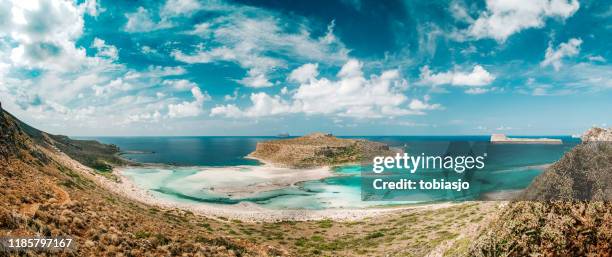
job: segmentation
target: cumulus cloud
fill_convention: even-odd
[[[246,76],[236,81],[246,86],[258,88],[272,86],[271,75],[274,71],[287,68],[293,62],[319,62],[327,64],[338,64],[348,60],[348,51],[345,47],[333,34],[333,21],[329,26],[326,34],[320,37],[312,37],[306,25],[272,17],[266,12],[255,8],[226,5],[216,7],[215,11],[224,13],[223,16],[195,25],[193,29],[185,34],[193,35],[206,39],[207,45],[196,45],[193,51],[176,50],[171,53],[176,60],[187,63],[211,63],[223,61],[235,63],[247,70]],[[200,9],[206,10],[207,6]]]
[[[201,8],[200,2],[196,0],[167,0],[161,9],[160,14],[163,17],[184,15],[182,16],[188,16],[192,14]]]
[[[141,6],[137,8],[136,12],[124,14],[127,19],[127,22],[124,27],[125,32],[147,32],[159,29],[168,27],[169,25],[164,23],[160,23],[153,20],[151,14],[148,10]]]
[[[288,78],[291,82],[292,81],[300,83],[305,83],[309,81],[310,80],[315,79],[318,75],[318,64],[316,64],[309,63],[303,65],[296,69],[291,72]]]
[[[0,36],[8,36],[16,44],[10,51],[10,58],[13,64],[28,68],[35,68],[59,70],[69,70],[79,68],[86,60],[85,48],[75,48],[75,42],[82,34],[84,22],[83,17],[84,8],[76,5],[72,2],[68,1],[38,0],[40,1],[4,1],[0,6]]]
[[[428,96],[423,101],[413,98],[410,102],[408,98],[403,92],[407,87],[407,81],[401,77],[398,70],[388,70],[379,75],[373,75],[368,78],[364,77],[361,62],[351,59],[344,64],[336,76],[337,79],[321,78],[313,74],[318,74],[317,66],[313,64],[306,64],[294,70],[291,74],[295,75],[293,80],[300,83],[296,90],[291,93],[290,99],[283,99],[280,95],[272,96],[265,93],[251,94],[251,105],[243,110],[234,104],[218,106],[212,109],[211,115],[215,116],[240,117],[256,117],[295,113],[301,113],[311,115],[324,115],[360,118],[372,118],[393,117],[407,115],[423,114],[427,110],[441,109],[442,105],[429,103]]]
[[[426,110],[435,110],[440,109],[443,107],[439,104],[431,104],[427,103],[427,99],[426,101],[422,101],[418,99],[413,99],[410,103],[409,105],[410,109],[419,111]]]
[[[173,117],[183,117],[203,112],[202,105],[209,98],[208,94],[197,89],[193,89],[194,84],[185,82],[173,77],[184,75],[187,71],[182,67],[149,66],[143,69],[130,69],[124,64],[116,62],[119,56],[119,49],[101,38],[95,37],[85,46],[81,46],[84,32],[84,17],[88,15],[95,16],[104,11],[98,1],[66,1],[32,0],[30,1],[0,1],[0,96],[3,106],[15,114],[45,129],[61,133],[81,133],[100,134],[134,122],[154,122]],[[185,101],[182,94],[177,97],[177,92],[191,89],[191,94],[185,97],[195,99]],[[177,82],[171,86],[164,86],[165,79]],[[65,124],[75,124],[67,128]]]
[[[100,3],[96,0],[87,0],[79,7],[81,8],[88,14],[91,16],[96,17],[101,13],[105,11],[106,11],[106,9],[101,7]]]
[[[516,1],[494,0],[486,0],[486,8],[470,26],[467,31],[468,35],[476,39],[487,38],[492,38],[500,42],[504,41],[513,34],[529,28],[538,28],[543,27],[547,18],[556,18],[564,20],[573,15],[579,9],[580,5],[577,0],[524,0]]]
[[[423,66],[421,69],[420,79],[420,83],[424,84],[437,85],[442,85],[447,84],[455,86],[469,86],[480,87],[485,86],[491,84],[495,80],[495,76],[490,73],[481,66],[479,65],[475,65],[471,72],[457,71],[459,70],[436,73],[433,73],[428,66]]]
[[[573,38],[565,43],[561,43],[555,50],[550,42],[546,51],[544,60],[539,64],[543,67],[547,66],[552,65],[555,70],[557,71],[561,68],[562,64],[562,59],[566,57],[571,57],[577,55],[580,51],[580,47],[582,43],[581,39]]]
[[[184,90],[193,88],[197,87],[197,83],[196,85],[195,83],[185,79],[178,79],[174,80],[166,80],[162,82],[163,85],[172,87],[172,88],[180,90]]]
[[[97,51],[97,56],[107,58],[114,61],[118,59],[118,50],[115,46],[106,44],[106,42],[105,41],[101,39],[96,37],[92,43],[92,47],[96,49]]]
[[[188,102],[189,101],[184,101],[180,103],[168,105],[168,117],[173,118],[192,117],[201,115],[203,112],[203,104],[205,100],[210,100],[210,96],[205,91],[203,94],[199,87],[194,87],[190,90],[194,98],[194,101]]]
[[[125,82],[122,78],[118,78],[111,81],[107,84],[103,86],[99,86],[95,85],[94,84],[93,89],[95,92],[95,96],[101,96],[109,93],[113,93],[117,91],[128,91],[134,89],[134,86],[130,83],[126,81]]]

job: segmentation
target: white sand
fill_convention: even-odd
[[[254,203],[244,202],[233,205],[212,204],[204,203],[181,203],[153,196],[150,192],[137,186],[128,178],[121,174],[121,168],[117,168],[113,173],[120,178],[120,182],[116,182],[98,174],[91,169],[83,165],[63,154],[53,153],[63,164],[91,179],[99,185],[110,191],[137,202],[165,209],[180,209],[213,218],[220,217],[248,222],[271,222],[291,220],[295,221],[318,220],[328,219],[345,221],[362,219],[404,210],[429,209],[445,208],[455,204],[449,203],[387,207],[366,208],[358,209],[343,209],[305,210],[301,209],[297,210],[277,210],[264,208]],[[298,177],[296,173],[279,179],[268,188],[274,188],[283,185],[304,181],[305,176]],[[308,178],[319,178],[331,175],[331,171],[326,167],[325,171],[321,169],[314,169],[309,172]],[[257,173],[262,176],[270,176],[281,171],[273,169],[268,173]],[[268,187],[268,186],[254,186],[244,192],[250,192]],[[241,190],[227,188],[223,190],[241,192]]]
[[[314,169],[297,170],[293,169],[273,167],[268,165],[263,166],[244,166],[222,167],[198,168],[203,172],[199,172],[189,178],[201,182],[201,188],[216,194],[232,198],[243,198],[253,196],[263,192],[285,188],[292,186],[299,182],[323,179],[334,175],[330,168],[326,167]],[[117,173],[121,173],[122,169],[118,169]]]

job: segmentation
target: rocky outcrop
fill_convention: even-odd
[[[309,135],[297,138],[266,141],[258,143],[255,151],[247,156],[254,158],[282,167],[301,168],[308,168],[338,165],[350,163],[358,163],[370,160],[375,156],[380,155],[391,155],[395,152],[386,144],[360,139],[343,139],[335,137],[329,134],[319,133],[314,133]]]
[[[582,137],[581,136],[582,141],[603,141],[612,142],[612,128],[602,128],[594,127],[585,132]]]

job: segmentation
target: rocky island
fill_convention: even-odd
[[[510,138],[503,134],[492,134],[491,137],[490,142],[494,144],[562,144],[562,140],[558,139],[542,138]]]
[[[380,155],[393,155],[397,152],[392,149],[387,145],[382,143],[374,142],[363,139],[344,139],[335,137],[331,134],[319,133],[313,133],[302,137],[287,139],[265,141],[258,143],[254,152],[250,153],[247,157],[256,159],[282,167],[297,168],[313,168],[317,167],[356,163],[371,159],[375,156]]]

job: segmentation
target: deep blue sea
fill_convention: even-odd
[[[248,167],[261,165],[257,161],[243,158],[253,151],[258,141],[279,139],[275,137],[97,137],[88,139],[94,139],[104,143],[117,145],[125,152],[124,157],[138,162],[167,164],[175,168],[135,168],[126,170],[123,174],[134,180],[136,184],[147,189],[161,197],[183,202],[204,202],[222,204],[233,204],[243,201],[251,201],[270,208],[299,208],[312,209],[365,207],[375,205],[397,203],[389,201],[362,201],[362,180],[360,174],[361,166],[336,167],[335,172],[342,176],[315,181],[304,182],[294,187],[271,191],[255,197],[240,199],[215,196],[202,189],[201,185],[211,183],[209,175],[205,181],[198,173],[205,172],[206,167],[228,167],[245,166],[248,173]],[[412,192],[419,197],[407,197],[417,202],[482,199],[483,194],[524,189],[535,177],[541,173],[546,165],[555,162],[567,151],[581,141],[568,136],[546,137],[563,139],[563,144],[559,145],[533,144],[493,145],[488,144],[490,136],[364,136],[347,138],[360,138],[385,143],[392,147],[402,148],[409,154],[431,153],[438,155],[450,152],[460,153],[489,152],[486,169],[476,172],[461,174],[462,179],[471,181],[476,189],[467,195]],[[439,177],[444,171],[434,171],[415,174],[417,178]],[[457,177],[453,175],[443,174],[448,179]],[[241,178],[230,178],[237,180]]]

